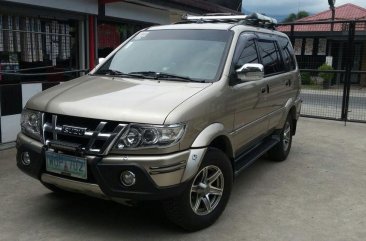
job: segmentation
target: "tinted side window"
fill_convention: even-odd
[[[296,66],[294,56],[294,52],[292,46],[287,38],[280,37],[279,40],[279,44],[282,51],[284,62],[285,66],[287,70],[292,70],[296,69]]]
[[[262,61],[263,66],[264,64],[264,69],[265,75],[269,75],[278,73],[284,71],[284,68],[282,60],[277,47],[274,41],[259,40],[258,43],[259,54],[260,54]]]
[[[246,44],[242,51],[237,63],[238,66],[242,66],[247,63],[259,63],[259,60],[257,52],[256,45],[254,40],[248,40]]]

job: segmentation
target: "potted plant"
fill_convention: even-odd
[[[335,74],[332,72],[321,72],[317,75],[322,79],[323,79],[323,88],[326,89],[330,88],[332,79],[333,79]],[[322,64],[318,69],[320,71],[330,71],[334,70],[332,66],[326,64]]]
[[[302,85],[310,85],[311,83],[311,76],[309,72],[305,72],[301,73],[301,81]]]

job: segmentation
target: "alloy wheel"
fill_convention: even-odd
[[[283,143],[284,151],[288,151],[287,150],[289,147],[291,140],[291,126],[289,122],[287,121],[285,125],[284,131],[283,134]]]
[[[216,166],[211,165],[206,167],[205,167],[196,175],[191,187],[190,196],[190,201],[192,210],[198,215],[206,215],[212,212],[216,207],[219,203],[223,194],[224,188],[224,176],[221,170]]]

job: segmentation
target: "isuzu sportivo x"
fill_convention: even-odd
[[[120,202],[146,200],[161,200],[168,218],[186,230],[197,230],[207,227],[219,217],[228,202],[234,177],[254,161],[266,153],[271,160],[284,161],[289,153],[301,106],[299,72],[288,36],[271,29],[275,20],[255,13],[250,16],[188,16],[182,23],[147,28],[137,33],[115,50],[94,69],[89,74],[49,89],[31,98],[26,105],[21,118],[21,131],[17,139],[17,165],[22,171],[39,180],[45,186],[55,192],[78,192]]]

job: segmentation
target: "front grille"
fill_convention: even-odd
[[[45,144],[54,148],[57,149],[69,151],[79,151],[86,154],[91,154],[106,155],[109,151],[116,140],[122,133],[127,125],[114,121],[108,121],[93,119],[45,113],[43,116],[43,139]]]

